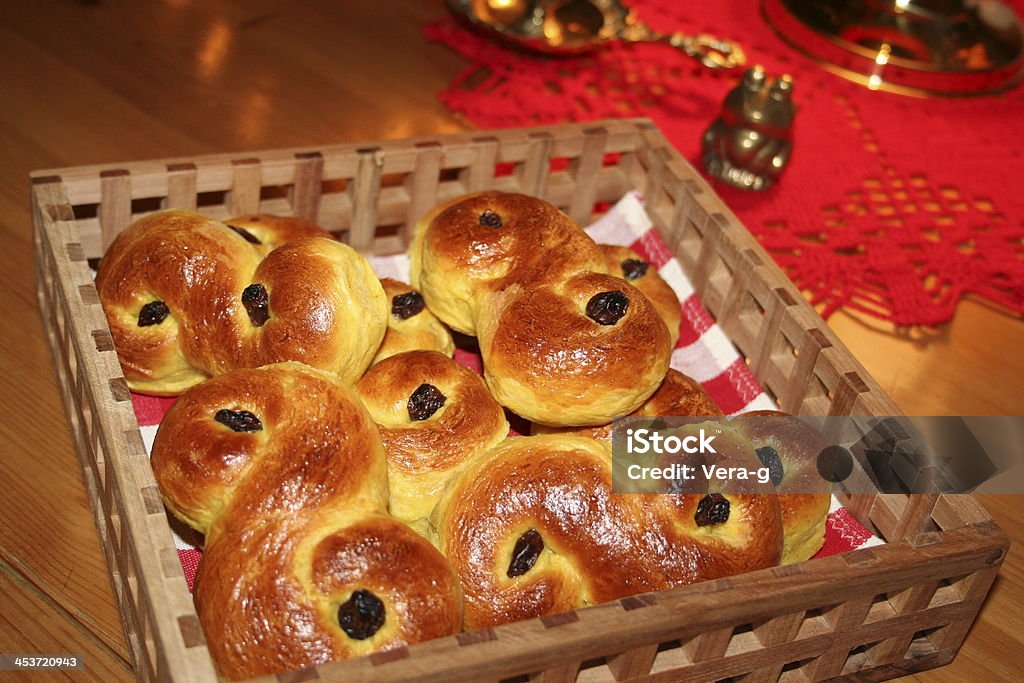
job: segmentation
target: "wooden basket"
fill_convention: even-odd
[[[642,191],[650,215],[707,307],[782,409],[802,415],[900,415],[898,410],[712,190],[648,120],[626,120],[355,145],[43,171],[31,175],[39,302],[136,671],[144,679],[209,682],[217,678],[182,571],[88,264],[135,218],[161,208],[195,209],[216,218],[258,211],[309,217],[366,254],[404,251],[415,220],[438,202],[469,192],[493,188],[542,196],[582,223],[590,222],[596,202],[614,202],[630,189]],[[873,681],[941,665],[952,660],[978,612],[1007,550],[1009,540],[970,495],[856,495],[843,499],[853,515],[887,541],[887,545],[617,601],[576,611],[447,637],[414,646],[273,677],[265,680],[614,680],[818,680],[840,675]]]

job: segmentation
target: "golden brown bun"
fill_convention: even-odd
[[[612,494],[611,455],[608,445],[592,439],[559,435],[512,438],[476,459],[448,486],[433,515],[439,545],[459,576],[465,597],[464,614],[466,628],[480,628],[568,610],[621,597],[773,566],[781,553],[782,531],[778,503],[773,495],[725,494],[729,507],[728,519],[699,527],[695,515],[703,495],[641,494]],[[715,443],[725,458],[748,457],[749,444],[723,434]]]
[[[419,350],[430,350],[437,351],[449,357],[454,354],[454,343],[451,333],[426,306],[422,295],[409,285],[390,278],[382,278],[381,282],[387,298],[389,310],[388,325],[383,341],[372,362],[377,363],[391,356],[408,351]]]
[[[674,369],[670,369],[661,385],[654,395],[632,414],[636,416],[681,416],[716,417],[724,415],[719,406],[696,380]]]
[[[303,237],[321,237],[333,239],[329,233],[321,229],[314,223],[305,219],[264,214],[248,214],[223,220],[224,224],[233,229],[254,246],[259,253],[264,256],[278,246]]]
[[[598,245],[605,257],[608,274],[625,279],[642,292],[652,303],[669,330],[671,347],[675,348],[678,339],[681,320],[680,303],[674,291],[660,275],[655,267],[646,261],[637,253],[628,247],[609,245]]]
[[[654,394],[637,409],[626,417],[684,416],[701,417],[714,417],[724,415],[718,405],[696,380],[673,369],[669,369],[662,383]],[[603,440],[610,442],[612,437],[612,423],[604,425],[592,427],[568,427],[556,428],[533,424],[532,434],[555,433],[573,434]]]
[[[580,273],[559,284],[526,288],[514,287],[490,299],[492,307],[485,311],[479,323],[479,342],[488,386],[498,402],[531,421],[549,425],[601,425],[636,409],[659,387],[668,369],[671,351],[667,329],[648,300],[640,292],[622,279],[596,273]],[[599,322],[590,316],[597,308],[593,303],[613,297],[625,304],[621,319],[615,314]]]
[[[293,362],[223,374],[189,390],[175,402],[158,428],[151,463],[167,507],[182,520],[206,535],[205,551],[196,580],[195,600],[209,649],[221,673],[234,679],[302,668],[457,632],[461,621],[459,585],[448,563],[424,538],[386,514],[387,484],[385,457],[377,428],[355,394],[334,376]]]
[[[594,241],[565,214],[546,202],[526,195],[490,191],[459,198],[432,210],[418,222],[410,252],[412,283],[430,303],[431,310],[450,327],[465,334],[476,335],[477,318],[487,306],[487,295],[517,284],[530,286],[558,282],[583,271],[605,272],[604,258]]]
[[[758,453],[764,464],[770,466],[774,452],[782,469],[782,476],[776,485],[782,510],[785,538],[782,564],[801,562],[812,557],[824,544],[826,520],[831,500],[831,485],[817,473],[817,458],[826,445],[820,434],[807,424],[799,419],[778,411],[752,411],[738,417],[730,424],[751,443],[755,450],[772,449]]]
[[[236,369],[293,359],[336,374],[345,381],[354,382],[369,365],[386,331],[387,303],[383,290],[367,260],[346,245],[321,237],[304,237],[277,247],[263,259],[257,246],[223,224],[192,212],[167,211],[145,216],[116,237],[99,266],[96,284],[128,384],[133,390],[160,395],[177,394],[208,377]]]
[[[388,462],[390,494],[389,511],[397,518],[409,522],[428,516],[439,498],[446,483],[461,470],[469,459],[491,448],[506,438],[509,428],[502,409],[489,394],[483,380],[471,370],[435,351],[412,351],[393,356],[372,367],[356,385],[355,389],[380,429]],[[432,391],[421,389],[425,384],[440,392],[440,399],[430,403],[431,396],[439,396]]]

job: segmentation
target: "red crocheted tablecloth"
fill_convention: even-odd
[[[778,185],[765,193],[751,193],[716,183],[716,190],[826,317],[840,308],[864,313],[902,325],[936,325],[952,319],[959,299],[970,293],[1024,314],[1024,193],[1017,188],[1024,178],[1024,87],[1000,94],[966,99],[922,99],[870,91],[827,72],[777,38],[753,1],[725,0],[700,6],[668,0],[632,0],[638,16],[657,30],[716,34],[742,43],[751,64],[763,64],[769,73],[790,73],[795,77],[797,113],[793,159]],[[447,107],[482,128],[500,128],[614,117],[649,116],[692,164],[699,166],[701,135],[719,113],[724,97],[739,75],[712,73],[663,45],[615,45],[583,57],[551,58],[515,51],[473,32],[449,16],[425,26],[426,36],[462,54],[471,64],[438,96]],[[1024,0],[1011,2],[1021,12]]]

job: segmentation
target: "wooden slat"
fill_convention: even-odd
[[[650,671],[658,651],[658,644],[653,644],[636,648],[608,658],[607,666],[612,673],[616,681],[622,681],[633,678],[647,675]]]
[[[640,159],[647,165],[647,173],[641,192],[649,201],[654,199],[662,189],[668,171],[667,166],[668,160],[674,156],[674,150],[657,128],[650,122],[643,122],[638,125],[638,129],[645,144],[638,153]]]
[[[128,171],[123,169],[105,170],[100,173],[100,184],[101,190],[98,214],[102,236],[102,242],[104,250],[110,245],[117,233],[124,229],[131,221],[132,180]]]
[[[692,662],[700,662],[723,657],[733,633],[733,626],[709,631],[693,638],[682,646],[684,655]]]
[[[573,683],[576,679],[579,668],[579,662],[568,662],[529,676],[530,683]]]
[[[685,236],[694,232],[691,223],[695,218],[694,214],[699,208],[693,194],[693,190],[684,182],[673,188],[675,201],[675,205],[667,221],[662,222],[662,235],[667,247],[676,257],[684,269],[692,267],[697,254],[688,253],[683,242]],[[620,159],[619,167],[623,165]]]
[[[295,154],[295,169],[290,201],[293,215],[317,222],[319,217],[320,200],[322,192],[323,158],[322,154],[317,152]]]
[[[197,205],[196,176],[196,166],[192,163],[168,164],[167,171],[167,181],[168,185],[166,207],[175,209],[190,210],[194,211]]]
[[[471,164],[460,173],[460,179],[467,193],[475,193],[490,189],[493,185],[494,175],[499,143],[498,138],[491,136],[481,136],[472,140],[475,146],[475,154]]]
[[[260,212],[260,197],[262,178],[260,160],[253,158],[232,160],[233,172],[228,211],[231,215],[237,215]]]
[[[603,164],[605,147],[608,139],[608,132],[604,127],[585,128],[582,152],[579,158],[570,162],[570,173],[576,182],[576,189],[568,208],[568,215],[580,225],[585,225],[589,222],[597,196],[597,176]]]
[[[769,647],[792,641],[796,636],[805,618],[805,611],[799,611],[781,615],[768,620],[753,629],[754,634],[765,647]]]
[[[818,362],[818,357],[822,350],[831,347],[832,343],[819,327],[814,327],[804,331],[797,349],[799,353],[792,373],[785,385],[783,392],[785,409],[799,412],[808,388],[818,381],[813,374]],[[781,293],[787,290],[776,290]],[[789,297],[788,293],[784,296]]]
[[[529,142],[526,155],[521,168],[516,171],[520,192],[540,197],[547,197],[546,188],[554,143],[552,134],[545,132],[533,132],[528,135]]]
[[[835,633],[841,633],[852,630],[862,625],[872,603],[872,598],[859,598],[843,603],[825,615]],[[828,648],[822,655],[817,658],[810,671],[811,680],[818,680],[840,675],[849,654],[850,645],[844,640]]]
[[[939,496],[932,511],[932,517],[940,528],[945,529],[972,523],[976,523],[989,519],[989,514],[974,496],[958,494],[944,494]]]
[[[438,189],[440,178],[441,165],[444,154],[443,148],[438,142],[419,143],[416,166],[413,171],[406,179],[406,189],[410,198],[401,235],[403,245],[407,247],[411,241],[416,223],[432,208],[438,204]]]
[[[739,314],[750,299],[749,290],[749,284],[754,275],[754,270],[762,265],[760,259],[753,252],[745,252],[735,259],[731,278],[720,307],[719,317],[723,322],[723,330],[740,348],[753,346],[753,340],[748,334]]]
[[[350,245],[358,251],[372,254],[378,214],[377,203],[381,190],[381,179],[383,163],[383,152],[378,148],[367,148],[359,151],[358,155],[359,161],[355,177],[349,186],[349,195],[352,202],[353,210],[349,239]]]
[[[689,274],[692,283],[703,303],[708,304],[707,298],[710,288],[709,279],[716,261],[719,257],[719,245],[722,238],[723,223],[709,214],[705,225],[700,248],[694,268]],[[714,315],[713,301],[707,308]]]

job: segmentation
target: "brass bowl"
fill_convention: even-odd
[[[1011,9],[997,0],[870,0],[858,2],[839,0],[763,0],[762,9],[765,18],[778,34],[796,49],[819,62],[824,68],[871,89],[920,96],[938,95],[951,96],[981,95],[1001,91],[1016,84],[1024,71],[1024,33],[1019,19]]]

